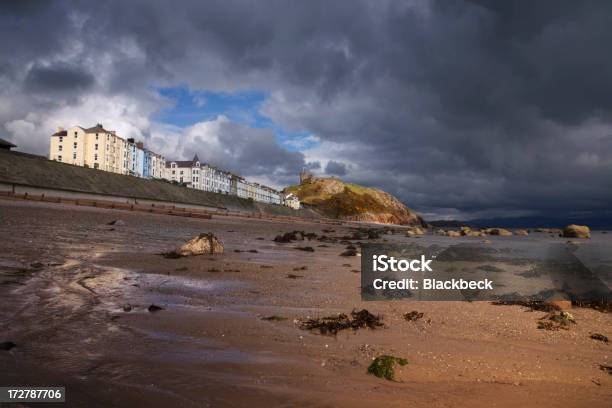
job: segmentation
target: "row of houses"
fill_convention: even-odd
[[[261,202],[286,205],[294,209],[300,209],[299,199],[294,194],[284,195],[275,189],[256,183],[247,181],[242,177],[201,162],[196,155],[191,161],[168,161],[163,156],[143,147],[143,143],[130,138],[124,139],[117,135],[115,131],[106,130],[100,123],[91,128],[73,127],[66,130],[60,128],[51,137],[49,159],[57,161],[122,174],[139,177],[163,179],[184,185],[190,188],[224,194],[228,194]]]
[[[192,188],[226,194],[235,195],[242,198],[250,198],[256,201],[274,204],[283,204],[295,209],[300,209],[299,199],[293,194],[284,195],[280,192],[267,186],[248,181],[242,177],[227,171],[222,170],[200,161],[196,154],[193,159],[189,161],[168,161],[166,164],[166,174],[165,178],[170,181],[180,183]]]
[[[83,128],[78,125],[67,130],[60,128],[51,136],[49,159],[57,161],[116,173],[149,178],[163,178],[165,173],[165,162],[164,157],[145,148],[141,142],[136,142],[132,139],[124,139],[118,136],[115,131],[106,130],[100,123],[90,128]]]

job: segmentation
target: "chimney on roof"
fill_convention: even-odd
[[[103,125],[99,123],[97,123],[96,126],[97,127],[103,128]]]
[[[63,131],[64,129],[63,127],[59,126],[58,125],[57,130],[58,133]]]
[[[136,147],[140,149],[144,149],[144,145],[142,141],[138,141],[137,143],[136,141]]]
[[[130,143],[134,144],[134,138],[129,138],[126,140]]]

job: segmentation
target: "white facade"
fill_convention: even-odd
[[[274,204],[282,204],[284,200],[281,193],[269,187],[254,183],[249,182],[241,177],[214,167],[206,163],[201,163],[196,154],[191,161],[167,161],[165,167],[165,178],[170,181],[183,184],[190,188],[213,192],[222,194],[235,195],[241,198],[250,198],[256,201]]]
[[[200,163],[196,155],[192,161],[167,161],[165,171],[165,179],[182,184],[184,184],[188,187],[192,188],[201,189],[201,182]]]
[[[254,189],[254,199],[257,201],[274,204],[281,204],[281,193],[269,187],[255,183],[253,183]]]
[[[230,194],[231,190],[231,173],[220,170],[205,163],[201,163],[196,155],[191,161],[166,161],[165,177],[167,180],[183,184],[191,188],[225,194]]]
[[[236,195],[241,198],[248,198],[248,182],[242,178],[238,178],[236,184]]]
[[[230,194],[231,174],[228,172],[220,170],[211,166],[205,163],[202,168],[202,189],[208,191],[227,194]]]
[[[295,210],[300,209],[300,203],[299,199],[295,194],[291,193],[287,194],[284,198],[284,205],[285,205]]]

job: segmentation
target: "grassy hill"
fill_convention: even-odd
[[[284,191],[293,193],[299,197],[302,202],[311,206],[317,211],[328,217],[345,220],[373,222],[388,224],[400,224],[405,225],[422,224],[423,220],[414,212],[408,208],[393,196],[383,191],[350,183],[346,183],[337,178],[317,178],[308,183],[287,187]]]

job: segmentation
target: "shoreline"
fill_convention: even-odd
[[[333,236],[344,236],[355,229],[349,226],[239,219],[228,217],[199,220],[39,203],[0,201],[2,252],[1,279],[19,282],[0,285],[3,335],[18,344],[13,350],[0,352],[0,363],[10,368],[0,374],[0,382],[41,383],[62,380],[77,401],[93,401],[89,406],[115,405],[182,406],[291,405],[382,406],[492,406],[609,406],[611,378],[596,366],[610,361],[609,346],[588,339],[589,332],[608,332],[612,324],[611,315],[584,308],[571,310],[579,323],[569,331],[549,332],[536,329],[536,321],[545,314],[518,306],[496,306],[488,302],[361,301],[359,291],[359,257],[341,257],[345,244],[312,242],[279,244],[272,241],[276,235],[297,229],[324,235],[323,229],[334,229]],[[293,320],[344,313],[364,308],[383,317],[384,328],[343,331],[332,337],[300,329]],[[203,231],[215,233],[225,245],[225,254],[166,260],[158,254]],[[372,357],[384,353],[399,355],[410,363],[399,372],[399,382],[389,382],[365,374]],[[414,309],[423,312],[430,321],[406,322],[401,315]],[[397,233],[383,238],[399,242],[423,242]],[[312,244],[315,252],[310,254],[295,247]],[[112,227],[105,224],[117,218],[126,224]],[[164,310],[147,312],[149,304],[157,304]],[[426,237],[455,243],[459,240],[446,237]],[[286,320],[261,320],[272,315]],[[38,261],[45,265],[39,269],[30,266]]]

